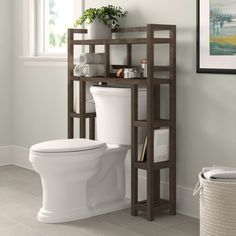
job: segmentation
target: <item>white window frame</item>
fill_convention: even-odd
[[[21,57],[24,61],[26,66],[27,65],[66,65],[67,54],[57,53],[44,53],[43,50],[44,45],[42,41],[42,37],[41,36],[43,32],[41,21],[38,16],[41,9],[43,0],[23,0],[23,12],[22,10],[23,16],[23,56]],[[75,3],[80,5],[74,9],[81,9],[81,11],[77,13],[76,17],[78,17],[84,9],[84,0],[76,0]]]

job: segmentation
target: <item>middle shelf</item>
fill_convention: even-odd
[[[159,120],[155,120],[153,124],[153,129],[157,129],[161,127],[170,127],[172,126],[172,122],[170,120],[160,119]],[[74,112],[71,112],[70,115],[70,117],[77,118],[95,118],[97,113],[93,112],[83,114],[79,114]],[[139,127],[146,127],[148,123],[147,124],[147,120],[138,120],[134,121],[134,126]]]
[[[170,120],[164,119],[157,119],[159,120],[154,120],[153,124],[153,128],[156,129],[160,128],[161,127],[170,127],[172,126],[172,122]],[[134,126],[137,127],[147,127],[148,123],[147,120],[137,120],[135,121],[134,122]]]
[[[131,85],[133,84],[140,85],[146,85],[147,83],[147,79],[145,78],[129,78],[125,79],[121,78],[111,77],[106,78],[104,77],[81,77],[73,76],[72,79],[74,81],[86,81],[100,83],[98,82],[111,83],[115,83]],[[171,79],[165,79],[159,78],[155,78],[154,77],[153,82],[155,85],[166,84],[170,84],[174,81]]]

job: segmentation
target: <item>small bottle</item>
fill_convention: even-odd
[[[137,78],[137,71],[134,67],[133,72],[133,78]]]
[[[146,79],[147,75],[147,59],[142,59],[141,62],[141,77],[145,77]]]

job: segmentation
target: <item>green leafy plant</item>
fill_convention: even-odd
[[[128,12],[127,11],[123,11],[121,7],[117,7],[112,5],[107,5],[109,6],[105,6],[98,8],[91,8],[84,11],[80,18],[76,20],[75,25],[76,26],[82,25],[85,22],[89,24],[90,24],[96,19],[98,19],[100,23],[102,23],[108,27],[111,28],[115,28],[119,27],[119,18],[121,18],[126,17]]]

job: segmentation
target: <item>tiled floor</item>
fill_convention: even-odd
[[[156,218],[154,222],[147,222],[143,217],[131,217],[128,209],[104,215],[99,216],[84,220],[61,224],[43,224],[38,222],[36,218],[37,212],[41,205],[41,183],[38,175],[32,171],[31,171],[13,166],[7,166],[3,167],[0,167],[0,235],[3,236],[119,236],[174,236],[199,236],[199,224],[198,220],[182,215],[170,216],[164,213]]]

